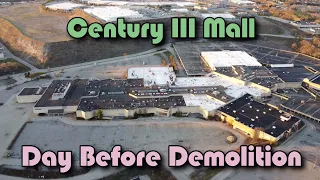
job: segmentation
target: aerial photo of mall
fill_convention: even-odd
[[[305,180],[319,180],[320,156],[320,3],[316,0],[203,0],[199,1],[187,0],[162,1],[158,0],[68,0],[7,0],[0,3],[0,180],[43,179],[116,180],[286,180],[292,179]],[[240,154],[243,147],[252,147],[287,155],[293,152],[302,157],[302,167],[276,167],[243,167],[239,166],[209,167],[196,167],[189,163],[178,168],[170,166],[170,146],[183,149],[191,159],[205,165],[204,160],[198,160],[192,153],[204,155],[214,152],[234,152]],[[233,23],[240,24],[250,17],[255,26],[243,31],[241,35],[251,34],[250,38],[240,39],[230,37],[223,39],[205,37],[204,20],[210,18],[223,18],[226,25]],[[157,167],[137,166],[111,167],[111,161],[106,154],[113,151],[115,147],[121,147],[121,152],[158,154],[162,156]],[[101,28],[106,24],[117,26],[117,22],[144,25],[144,35],[136,38],[104,38]],[[75,18],[83,19],[91,28],[100,23],[101,38],[84,37],[76,39],[69,34],[68,23]],[[179,38],[171,35],[172,18],[188,20],[196,25],[192,31],[176,31],[172,34],[194,34],[194,38]],[[81,145],[93,151],[94,163],[84,167],[81,163]],[[153,43],[152,29],[148,24],[162,24],[161,43]],[[63,152],[72,154],[72,166],[57,156]],[[22,147],[30,147],[40,152],[41,157],[24,152]],[[62,173],[58,167],[64,167],[69,170]],[[29,161],[23,163],[27,153]],[[107,162],[109,167],[99,167]],[[75,24],[74,32],[80,30]],[[184,159],[177,153],[176,158]]]

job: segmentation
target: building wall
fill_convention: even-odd
[[[202,114],[204,118],[208,118],[209,114],[211,115],[215,113],[213,112],[209,112],[202,108],[198,106],[182,106],[180,107],[176,107],[168,109],[154,108],[139,108],[131,110],[121,109],[106,109],[102,110],[103,116],[108,117],[124,117],[133,118],[135,114],[150,114],[152,113],[156,115],[161,115],[168,116],[173,114],[179,111],[183,113],[197,113]],[[98,110],[96,110],[85,112],[80,110],[76,110],[76,116],[79,117],[86,119],[90,119],[96,116]]]
[[[33,111],[36,115],[37,114],[41,113],[48,114],[48,111],[51,110],[64,109],[64,113],[75,113],[77,110],[77,106],[54,106],[50,107],[33,107]]]
[[[276,86],[271,90],[277,91],[276,90],[280,89],[293,88],[300,88],[301,86],[301,82],[286,82],[282,83],[278,83],[274,85]]]
[[[77,111],[77,106],[66,106],[62,107],[64,108],[64,113],[73,113]]]
[[[17,102],[20,103],[34,103],[38,101],[40,99],[42,95],[27,95],[23,96],[16,96]]]
[[[233,124],[233,127],[234,129],[238,129],[246,134],[252,138],[254,138],[255,134],[255,130],[235,120],[234,119],[232,126]]]
[[[259,139],[262,139],[270,141],[272,143],[277,142],[283,135],[284,134],[281,135],[277,138],[270,135],[262,131],[260,131],[259,134]]]
[[[238,129],[239,130],[245,134],[251,137],[252,138],[257,138],[270,141],[272,143],[276,142],[279,138],[274,137],[262,131],[257,129],[253,129],[237,121],[234,117],[230,116],[229,115],[222,112],[218,112],[217,114],[222,120],[227,122],[228,124],[232,125],[234,129]]]
[[[255,83],[249,82],[247,82],[247,86],[248,86],[261,89],[265,91],[265,93],[262,93],[262,96],[270,96],[271,94],[271,89],[268,88]]]
[[[208,118],[209,114],[210,114],[211,116],[212,112],[211,113],[208,111],[199,106],[184,106],[180,107],[174,107],[170,108],[170,115],[171,115],[177,112],[188,113],[197,113],[202,114],[203,118]]]
[[[49,109],[50,110],[63,109],[63,106],[53,106],[51,107],[33,107],[33,112],[36,114],[45,113],[43,114],[48,114]]]

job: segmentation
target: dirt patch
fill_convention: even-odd
[[[30,71],[30,68],[24,65],[13,59],[9,58],[8,59],[2,60],[0,60],[0,76],[9,75],[19,73]]]
[[[69,14],[60,13],[46,12],[40,11],[39,4],[33,3],[24,3],[22,4],[15,4],[6,8],[0,8],[0,17],[4,18],[10,22],[15,26],[25,35],[35,40],[43,42],[48,42],[64,41],[72,39],[67,33],[66,28],[69,18]]]

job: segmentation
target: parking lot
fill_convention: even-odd
[[[147,150],[156,150],[160,152],[162,156],[166,157],[168,145],[181,145],[185,147],[189,150],[199,150],[203,151],[210,150],[219,150],[226,151],[237,148],[244,140],[243,136],[221,123],[217,122],[203,121],[196,118],[186,118],[164,117],[144,118],[136,120],[120,121],[98,121],[94,122],[86,121],[79,121],[77,125],[66,124],[60,121],[60,118],[48,117],[43,117],[29,123],[25,127],[12,148],[12,158],[20,158],[21,154],[21,146],[27,144],[31,144],[39,147],[41,151],[48,150],[56,151],[61,150],[72,150],[76,156],[80,145],[92,145],[98,150],[104,150],[109,151],[115,145],[121,145],[124,149],[136,152],[142,149]],[[231,132],[238,137],[238,141],[231,145],[226,142],[226,138]]]
[[[295,66],[312,66],[320,63],[317,59],[306,56],[288,51],[272,48],[259,46],[257,45],[240,42],[226,42],[204,43],[187,43],[175,43],[174,47],[177,54],[180,58],[183,66],[187,74],[192,76],[195,75],[204,75],[211,71],[210,70],[202,59],[200,53],[204,51],[244,51],[250,54],[256,58],[260,63],[267,64],[295,64]]]

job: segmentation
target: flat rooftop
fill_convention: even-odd
[[[218,100],[206,95],[199,95],[189,94],[185,94],[184,96],[183,94],[184,101],[185,99],[186,106],[200,106],[208,111],[216,110],[217,109],[224,105],[225,105],[225,103],[219,100]]]
[[[176,77],[172,67],[136,67],[132,68],[129,68],[128,71],[128,79],[142,79],[144,80],[144,84],[145,86],[160,85],[169,85],[173,83],[175,81]]]
[[[198,45],[196,45],[185,43],[177,42],[174,46],[181,64],[183,67],[185,71],[188,76],[192,76],[197,75],[197,76],[201,75],[205,75],[209,73],[210,73],[210,69],[202,59],[200,56],[200,53]]]
[[[320,120],[320,106],[319,108],[320,101],[312,98],[308,99],[302,98],[304,99],[294,98],[290,98],[289,100],[282,104],[284,106],[294,110],[295,111],[300,112],[300,114],[304,114],[312,117],[316,119]]]
[[[252,128],[263,128],[265,132],[275,137],[277,137],[287,130],[291,128],[293,124],[294,124],[300,120],[297,118],[292,116],[290,120],[284,122],[280,120],[280,116],[284,113],[276,109],[269,106],[253,100],[252,96],[247,94],[240,98],[226,105],[219,109],[219,111],[223,112],[235,118],[236,120],[245,125]]]
[[[81,98],[86,97],[95,97],[112,94],[123,94],[128,93],[131,89],[140,88],[144,88],[143,79],[130,79],[126,80],[122,79],[113,79],[97,80],[79,79],[74,80],[54,80],[46,90],[42,97],[40,99],[35,106],[36,107],[64,106],[77,106],[79,103]],[[60,90],[65,88],[69,83],[71,84],[66,93],[65,97],[61,99],[55,100],[51,98],[53,94],[59,92],[63,92]]]
[[[317,84],[320,84],[320,75],[317,76],[310,81]]]
[[[57,10],[64,10],[68,11],[72,10],[76,8],[84,7],[84,5],[71,2],[50,2],[52,3],[47,3],[45,6],[50,9]]]
[[[111,92],[128,91],[131,89],[139,88],[143,88],[144,86],[144,80],[142,79],[106,79],[102,80],[92,80],[88,81],[87,85],[86,85],[85,89],[89,91],[96,91]]]
[[[269,78],[256,78],[249,80],[252,82],[257,84],[268,88],[272,88],[278,83],[283,83],[283,80],[278,77],[271,77]]]
[[[144,98],[138,99],[134,98],[127,94],[123,94],[121,95],[109,95],[92,98],[87,98],[81,99],[80,103],[77,110],[88,111],[90,111],[100,109],[126,109],[147,108],[152,108],[152,107],[165,109],[169,109],[170,107],[185,106],[186,106],[184,99],[182,96],[176,96],[157,98]]]
[[[89,8],[85,8],[84,11],[87,13],[95,16],[98,17],[106,22],[109,22],[116,21],[118,17],[119,18],[123,17],[126,18],[142,18],[143,16],[143,15],[136,11],[132,10],[128,8],[123,7],[111,6],[101,6],[95,7],[93,6]]]
[[[225,88],[224,90],[225,94],[234,98],[238,98],[248,93],[254,96],[260,96],[265,93],[268,93],[263,89],[262,89],[255,87],[238,83],[236,83],[228,79],[217,75],[213,74],[208,77],[195,77],[193,78],[189,77],[183,78],[181,77],[177,78],[175,84],[171,86],[174,87],[216,87],[220,86]]]
[[[20,96],[35,95],[42,95],[45,91],[47,87],[38,87],[34,88],[25,88],[17,95]]]
[[[72,83],[68,81],[60,81],[58,82],[57,83],[55,87],[54,92],[55,93],[63,93],[68,90],[68,86]]]
[[[288,82],[302,82],[304,78],[310,77],[314,74],[305,68],[303,67],[284,67],[282,68],[271,68],[272,71],[280,77],[283,81]]]
[[[233,66],[231,67],[219,67],[215,69],[215,72],[239,79],[246,81],[254,82],[254,83],[270,88],[274,86],[277,83],[284,82],[278,76],[278,75],[273,72],[265,67],[263,66]]]
[[[206,18],[210,17],[212,18],[216,18],[220,17],[226,19],[232,19],[236,18],[235,16],[229,13],[207,13],[200,15],[203,17],[201,18]]]
[[[36,104],[35,107],[42,107],[63,106],[76,106],[79,102],[81,97],[85,95],[86,95],[87,91],[86,92],[85,87],[88,81],[87,79],[78,79],[76,80],[54,80],[46,90],[45,92],[40,99]],[[67,83],[71,83],[71,85],[68,89],[64,98],[56,100],[52,100],[52,96],[55,92],[58,87],[62,84],[66,84]]]
[[[243,51],[204,51],[206,52],[201,52],[201,55],[211,68],[221,67],[240,66],[262,66],[257,60],[257,59],[247,53]]]

